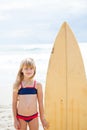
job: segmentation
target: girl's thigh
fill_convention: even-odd
[[[27,122],[21,119],[19,119],[20,125],[20,129],[18,130],[27,130]]]
[[[39,130],[39,123],[38,118],[36,118],[32,120],[28,123],[30,130]]]

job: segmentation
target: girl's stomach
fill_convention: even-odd
[[[30,95],[23,95],[19,96],[19,99],[17,108],[18,114],[26,116],[29,116],[35,114],[37,111],[37,100],[36,96]]]

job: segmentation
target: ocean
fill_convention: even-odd
[[[48,44],[44,43],[46,44],[21,44],[23,45],[12,44],[0,45],[0,105],[11,105],[12,99],[12,89],[14,81],[15,81],[16,75],[18,71],[21,60],[25,58],[30,57],[34,59],[36,64],[36,74],[35,79],[41,82],[43,86],[43,90],[45,86],[46,76],[48,65],[49,59],[53,44]],[[87,43],[80,43],[77,45],[79,45],[81,52],[85,69],[86,75],[87,77]]]

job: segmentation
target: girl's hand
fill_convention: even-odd
[[[20,123],[18,119],[17,118],[14,122],[14,125],[15,129],[19,130],[20,128]]]
[[[47,119],[42,119],[42,124],[44,129],[48,129],[49,127],[49,123],[45,120]]]

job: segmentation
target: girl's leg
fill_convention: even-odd
[[[28,123],[30,130],[39,130],[39,125],[38,118],[36,118],[32,120]]]
[[[18,130],[27,130],[27,122],[21,119],[19,119],[20,125],[20,129]]]

